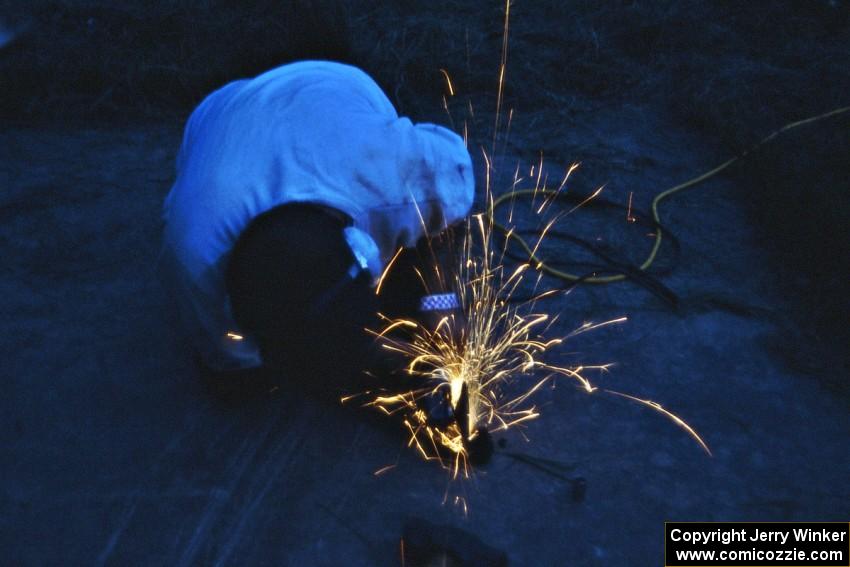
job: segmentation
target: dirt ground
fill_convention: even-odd
[[[279,394],[237,407],[221,406],[204,391],[170,321],[156,275],[160,204],[167,191],[180,132],[176,125],[145,125],[116,129],[16,129],[2,132],[4,186],[2,238],[7,260],[2,280],[4,380],[8,387],[3,432],[2,546],[21,564],[376,564],[396,565],[398,540],[405,517],[414,516],[460,526],[507,552],[514,564],[656,564],[665,520],[843,520],[848,512],[847,404],[814,381],[780,363],[772,351],[776,341],[793,350],[795,339],[764,318],[711,308],[694,299],[711,293],[754,311],[781,308],[782,303],[740,208],[730,196],[738,188],[720,179],[669,204],[665,218],[682,243],[680,267],[664,282],[693,302],[677,315],[644,291],[629,285],[579,289],[552,304],[566,331],[585,320],[629,315],[629,323],[589,334],[565,348],[568,362],[617,362],[609,374],[594,378],[600,385],[657,400],[689,421],[704,437],[715,455],[710,458],[675,425],[647,409],[611,397],[589,396],[567,384],[541,394],[542,416],[522,436],[507,434],[507,449],[569,464],[568,476],[587,479],[587,497],[581,503],[571,501],[571,484],[501,455],[467,482],[451,486],[444,472],[403,447],[403,438],[336,408]],[[607,179],[612,192],[635,186],[640,200],[714,162],[696,140],[638,106],[582,116],[567,135],[595,150],[608,167],[581,174]],[[442,502],[447,491],[466,496],[469,514]],[[593,225],[591,212],[571,216],[569,223]],[[376,478],[373,472],[390,463],[398,467]]]
[[[689,422],[711,447],[710,457],[679,426],[645,407],[601,392],[589,395],[566,381],[538,394],[541,416],[522,431],[502,434],[505,446],[469,480],[451,483],[446,472],[407,449],[403,433],[363,413],[319,402],[282,389],[236,405],[222,403],[204,387],[181,340],[156,273],[162,201],[170,187],[182,120],[149,117],[110,123],[66,120],[12,121],[0,131],[0,247],[4,261],[0,277],[0,368],[6,389],[0,414],[0,547],[13,565],[398,565],[401,530],[410,517],[455,526],[506,552],[512,565],[658,565],[662,558],[664,521],[846,521],[850,515],[850,418],[842,351],[832,340],[813,341],[796,291],[814,284],[804,278],[795,284],[777,264],[776,239],[753,220],[750,178],[737,174],[719,176],[662,204],[662,220],[681,245],[677,262],[665,246],[658,265],[672,270],[659,280],[679,297],[678,310],[633,283],[580,287],[551,299],[545,308],[561,315],[553,334],[565,334],[585,321],[627,316],[629,321],[577,337],[559,351],[558,360],[568,365],[614,363],[609,372],[589,375],[598,386],[654,400]],[[619,99],[569,86],[547,85],[539,99],[523,99],[520,86],[507,94],[517,110],[510,140],[495,170],[508,182],[518,161],[528,168],[542,149],[553,171],[581,160],[572,191],[590,191],[604,183],[607,197],[646,211],[654,194],[721,163],[738,148],[681,119],[681,109],[638,89]],[[590,207],[562,220],[565,230],[641,258],[652,242],[621,214]],[[401,88],[394,100],[408,112],[445,121],[439,97],[414,99]],[[516,454],[558,461],[564,474],[557,476],[518,460]],[[826,135],[846,138],[846,121],[817,127]],[[560,243],[549,250],[556,257],[575,257],[575,249]],[[550,40],[519,35],[523,38],[544,50]],[[576,498],[575,479],[587,482],[584,498]],[[465,499],[467,511],[453,504],[454,495]],[[480,180],[483,161],[474,153]]]

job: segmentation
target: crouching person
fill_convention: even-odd
[[[282,378],[302,381],[304,386],[331,395],[350,390],[365,364],[371,341],[363,327],[374,327],[378,306],[374,286],[388,262],[400,248],[413,248],[421,238],[438,233],[469,214],[475,187],[470,157],[461,138],[445,128],[431,124],[415,124],[398,114],[377,84],[359,69],[337,63],[305,61],[280,67],[252,79],[236,81],[209,95],[189,117],[177,162],[177,178],[164,204],[164,241],[162,263],[190,348],[198,355],[207,376],[228,385],[258,382],[270,372]],[[395,290],[402,303],[419,304],[422,287]]]

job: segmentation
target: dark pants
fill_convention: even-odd
[[[336,397],[376,386],[404,362],[376,343],[366,329],[378,330],[381,324],[377,312],[389,317],[417,318],[420,298],[427,292],[442,291],[435,265],[446,262],[448,240],[444,237],[421,242],[417,248],[403,251],[382,283],[380,295],[376,295],[366,271],[352,281],[346,274],[355,260],[344,239],[345,219],[324,209],[308,205],[297,204],[281,206],[255,219],[239,239],[231,255],[227,273],[227,286],[237,323],[259,343],[265,369],[241,373],[241,378],[218,376],[212,379],[232,384],[252,380],[262,384],[270,380],[284,380],[321,395]]]

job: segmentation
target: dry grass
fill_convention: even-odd
[[[299,0],[284,4],[270,0],[190,2],[186,0],[155,0],[148,2],[113,3],[102,0],[37,0],[11,24],[26,30],[1,53],[0,70],[4,83],[14,86],[1,94],[4,113],[18,117],[81,114],[87,117],[135,114],[153,115],[174,110],[181,112],[198,101],[206,92],[232,79],[254,74],[284,62],[309,56],[345,60],[350,58],[345,7],[333,0]]]
[[[190,105],[211,88],[233,78],[247,76],[284,62],[306,57],[339,59],[359,64],[375,75],[397,104],[409,111],[432,112],[444,88],[440,68],[446,69],[456,81],[457,90],[472,96],[492,97],[496,81],[504,5],[498,0],[490,3],[437,0],[428,3],[345,0],[207,0],[199,3],[180,0],[116,3],[103,0],[35,0],[22,10],[6,0],[7,27],[26,31],[0,52],[0,73],[6,86],[2,93],[5,113],[35,115],[80,110],[153,111]],[[739,145],[751,140],[750,125],[765,129],[785,119],[839,103],[850,85],[848,20],[850,8],[843,2],[783,0],[754,6],[721,2],[676,1],[605,3],[581,0],[569,2],[514,2],[507,89],[507,100],[520,100],[524,113],[538,108],[565,110],[571,100],[586,99],[599,102],[634,98],[663,101],[684,122]]]

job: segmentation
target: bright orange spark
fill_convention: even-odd
[[[440,71],[444,76],[445,77],[450,96],[454,96],[456,94],[455,93],[451,79],[448,72],[444,69],[441,68]]]

